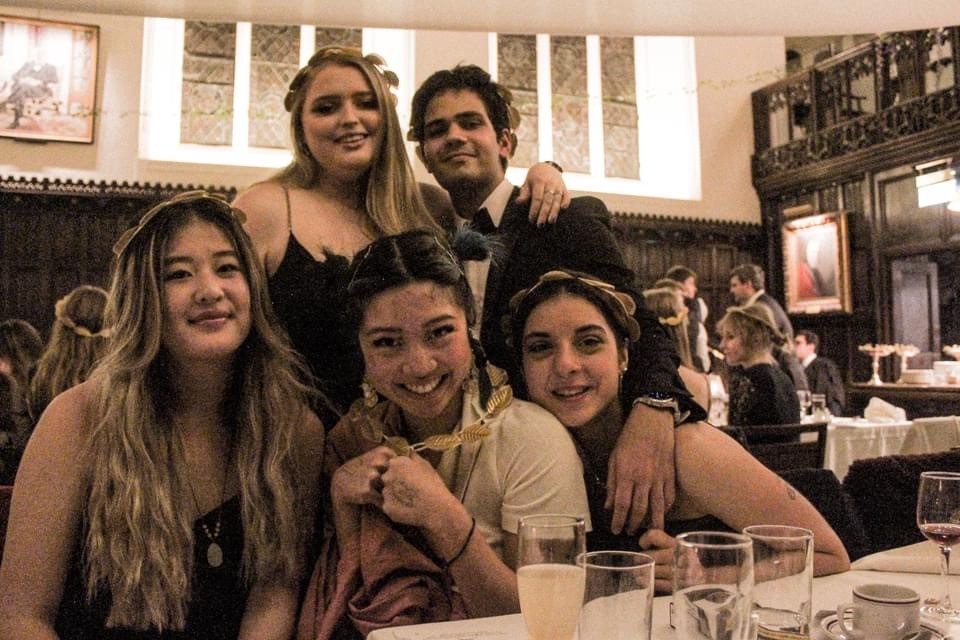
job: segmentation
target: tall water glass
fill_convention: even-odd
[[[952,546],[960,541],[960,473],[930,471],[921,473],[917,505],[917,522],[922,534],[940,547],[941,555],[940,568],[944,583],[944,595],[937,604],[926,604],[921,607],[921,613],[933,618],[953,623],[960,622],[960,612],[951,603],[949,565]]]
[[[752,640],[756,633],[755,620],[751,615],[754,580],[753,557],[753,542],[744,534],[713,532],[692,532],[677,536],[674,552],[673,599],[672,619],[677,631],[677,637],[686,639],[705,638],[712,640]]]
[[[786,640],[790,638],[810,638],[814,546],[813,532],[804,528],[781,525],[755,525],[744,528],[744,533],[752,539],[753,543],[755,585],[753,591],[754,610],[759,615],[759,637],[775,640]]]
[[[796,391],[800,407],[800,422],[806,422],[809,417],[809,410],[812,404],[811,391],[804,389]]]
[[[573,640],[584,596],[585,569],[576,562],[586,549],[585,523],[582,518],[565,515],[536,515],[521,518],[518,535],[517,578],[521,612],[531,640]]]
[[[585,571],[585,588],[583,606],[580,616],[578,640],[649,640],[651,631],[653,594],[654,590],[654,559],[642,553],[619,551],[597,551],[584,554],[579,560]]]

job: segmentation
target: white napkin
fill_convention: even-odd
[[[889,572],[938,574],[940,570],[940,551],[936,544],[925,541],[922,542],[877,553],[860,558],[851,564],[851,570],[868,570]],[[960,575],[960,563],[951,563],[950,575]]]
[[[899,422],[906,421],[906,414],[904,409],[887,402],[880,398],[876,397],[871,397],[863,413],[865,419],[876,421],[884,421]]]

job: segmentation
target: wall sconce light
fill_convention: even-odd
[[[917,173],[915,180],[917,190],[918,204],[921,208],[949,202],[953,206],[954,200],[960,212],[960,198],[958,198],[956,172],[952,164],[952,158],[946,158],[914,166]]]

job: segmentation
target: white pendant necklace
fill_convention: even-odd
[[[221,531],[222,515],[226,493],[228,476],[233,450],[233,439],[232,436],[227,460],[224,465],[223,481],[220,501],[217,507],[217,519],[212,533],[204,520],[204,516],[201,512],[198,500],[188,473],[186,479],[199,517],[201,529],[209,542],[206,553],[207,564],[212,568],[219,568],[223,563],[224,559],[223,550],[218,540]],[[179,433],[181,448],[185,450],[182,438]]]

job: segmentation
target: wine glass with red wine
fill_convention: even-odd
[[[917,505],[917,523],[922,534],[940,547],[941,555],[940,569],[944,582],[944,596],[937,604],[926,604],[921,607],[921,612],[930,617],[949,622],[960,622],[960,612],[951,604],[950,593],[949,566],[951,549],[953,545],[960,541],[960,473],[929,471],[921,474]]]

